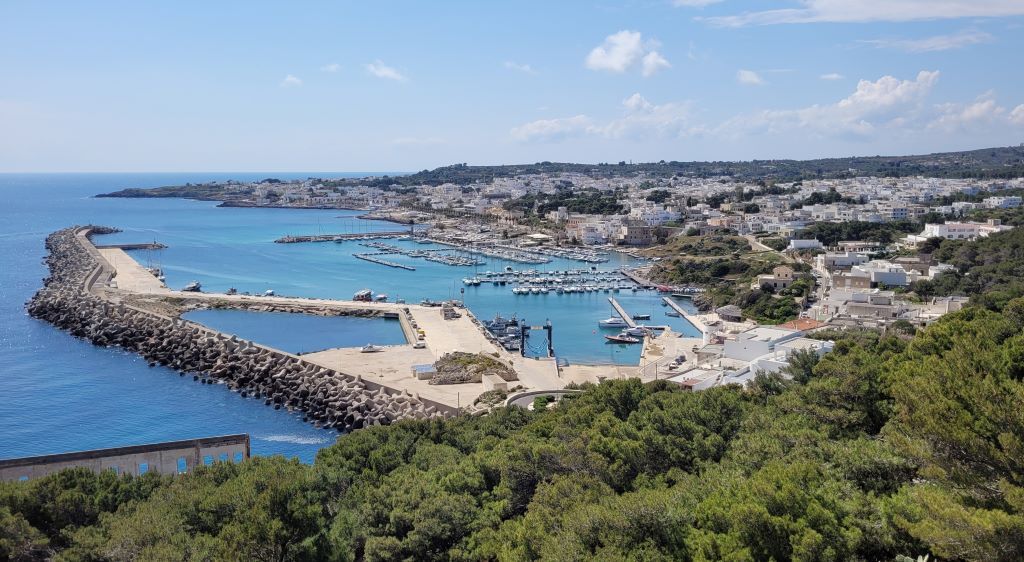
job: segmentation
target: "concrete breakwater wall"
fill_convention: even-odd
[[[242,395],[264,400],[267,405],[303,412],[306,420],[318,426],[346,431],[376,424],[387,424],[401,419],[437,417],[454,413],[453,408],[306,362],[298,357],[213,331],[192,323],[108,300],[92,287],[108,280],[114,273],[85,236],[90,232],[102,233],[107,231],[99,227],[76,227],[59,231],[47,237],[49,276],[28,305],[29,313],[96,345],[121,347],[138,353],[153,365],[165,365],[204,383],[222,382]]]

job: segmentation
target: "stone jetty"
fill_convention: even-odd
[[[91,234],[99,234],[114,231],[104,227],[86,226],[60,230],[47,237],[49,277],[28,304],[28,313],[99,346],[116,346],[138,353],[152,365],[165,365],[204,384],[223,383],[244,396],[262,400],[269,406],[302,412],[309,423],[343,432],[371,425],[391,423],[402,419],[439,417],[455,413],[455,409],[448,406],[310,363],[299,357],[214,331],[190,322],[119,302],[106,287],[114,272],[87,238]]]

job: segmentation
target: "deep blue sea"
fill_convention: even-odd
[[[318,449],[334,441],[336,433],[313,428],[296,416],[241,397],[219,385],[200,385],[163,367],[150,368],[134,355],[114,349],[97,348],[27,316],[24,306],[43,279],[46,234],[69,225],[92,223],[122,228],[122,233],[103,237],[103,242],[162,242],[168,249],[132,253],[139,262],[162,268],[172,289],[200,280],[205,291],[273,291],[285,295],[347,299],[362,287],[411,302],[460,296],[461,279],[480,271],[532,267],[496,260],[478,268],[454,267],[396,255],[387,258],[417,267],[413,272],[358,261],[351,254],[370,251],[356,243],[274,244],[282,235],[396,230],[394,223],[359,220],[349,211],[218,208],[215,203],[173,199],[105,199],[91,196],[128,187],[150,187],[208,180],[361,176],[366,174],[0,174],[0,458],[245,432],[251,434],[254,455],[280,454],[311,462]],[[510,286],[467,287],[464,297],[468,307],[480,318],[515,313],[535,325],[551,319],[557,356],[571,363],[638,363],[639,346],[606,345],[595,322],[609,316],[608,295],[601,293],[513,296]],[[297,351],[337,341],[342,345],[364,345],[368,333],[382,345],[397,333],[385,321],[369,326],[341,319],[289,318],[295,328],[283,331],[268,329],[281,319],[267,315],[242,323],[238,314],[212,314],[204,321],[214,327],[235,326],[260,343]],[[652,313],[652,323],[667,323],[685,334],[697,334],[684,320],[665,317],[657,294],[621,292],[616,296],[631,313]],[[583,263],[560,260],[534,267],[541,270],[586,268]],[[628,263],[630,259],[615,254],[607,269]],[[433,246],[393,242],[428,249]],[[324,329],[333,333],[324,341]]]

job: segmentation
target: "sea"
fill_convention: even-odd
[[[596,322],[611,315],[608,296],[615,296],[631,314],[651,314],[651,324],[667,324],[686,336],[699,335],[684,319],[667,317],[659,295],[654,291],[526,295],[512,295],[512,285],[465,286],[462,279],[508,268],[546,270],[589,269],[591,264],[561,259],[537,266],[489,258],[483,266],[452,266],[404,256],[385,256],[389,260],[413,266],[413,272],[354,259],[353,253],[375,252],[356,241],[277,245],[274,240],[286,235],[393,231],[403,227],[394,223],[359,219],[357,211],[217,207],[217,203],[179,199],[98,198],[94,195],[131,187],[141,188],[230,179],[247,181],[265,178],[362,177],[367,173],[153,173],[147,174],[0,174],[0,459],[237,433],[250,433],[253,455],[283,455],[311,463],[319,449],[334,442],[338,433],[314,428],[296,415],[264,406],[262,401],[244,398],[220,385],[201,385],[165,367],[149,367],[139,356],[118,349],[97,347],[28,316],[24,306],[46,277],[44,240],[50,232],[73,225],[96,224],[120,228],[119,233],[96,238],[99,243],[161,242],[167,249],[133,251],[131,256],[143,265],[162,269],[168,286],[176,289],[197,280],[205,291],[274,292],[278,295],[347,299],[363,288],[409,302],[458,298],[480,319],[515,315],[536,326],[551,321],[555,354],[561,362],[572,364],[638,364],[640,347],[606,343]],[[196,311],[188,314],[191,320],[294,353],[369,344],[384,345],[403,342],[399,324],[381,319],[304,317],[299,315],[234,311]],[[635,263],[631,257],[612,252],[609,262],[596,266],[603,271]],[[459,249],[390,239],[391,244],[416,249],[442,249],[457,254]],[[526,351],[533,356],[545,353],[543,332],[535,332]]]

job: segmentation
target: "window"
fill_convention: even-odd
[[[27,475],[23,475],[18,478],[18,481],[24,482],[29,480],[29,478]]]
[[[221,453],[219,456],[218,460],[221,462],[228,462],[228,453]]]
[[[205,455],[203,458],[203,464],[206,465],[212,465],[214,461],[213,456],[209,455]]]
[[[238,463],[243,461],[243,453],[241,452],[236,452],[234,455],[234,462]]]
[[[177,473],[182,474],[187,472],[187,459],[183,456],[177,459]]]
[[[139,466],[138,472],[140,476],[146,474],[148,471],[148,463],[140,463]]]

